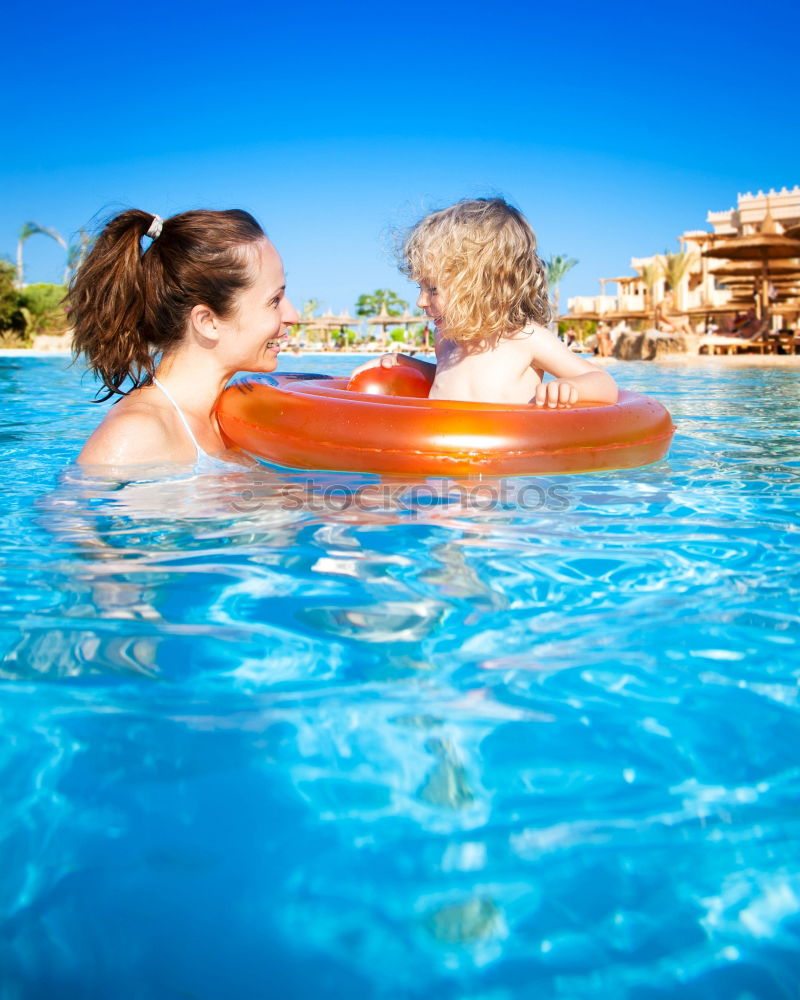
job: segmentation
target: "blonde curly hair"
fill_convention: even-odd
[[[545,264],[537,254],[535,233],[521,212],[501,198],[461,200],[451,207],[427,215],[404,236],[398,254],[400,270],[414,281],[428,280],[442,289],[446,298],[444,325],[448,337],[470,346],[492,343],[531,322],[547,325],[551,317]]]

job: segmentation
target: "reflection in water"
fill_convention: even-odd
[[[43,497],[35,456],[21,456],[21,483],[6,496],[0,588],[0,712],[7,739],[0,749],[0,848],[6,861],[0,883],[0,964],[8,997],[67,996],[104,1000],[125,983],[145,1000],[166,996],[504,998],[526,995],[578,998],[752,995],[783,1000],[800,980],[796,840],[798,714],[797,501],[800,490],[796,383],[771,372],[769,393],[754,379],[737,399],[684,367],[656,388],[674,410],[680,433],[669,462],[628,472],[559,479],[567,509],[527,509],[511,500],[483,510],[461,501],[409,505],[407,491],[334,511],[320,502],[336,478],[269,470],[156,482],[104,483],[71,473]],[[649,382],[662,370],[632,366],[624,370]],[[351,494],[375,478],[347,477]]]
[[[474,802],[474,794],[467,778],[466,770],[459,760],[452,745],[437,739],[431,739],[426,744],[426,748],[438,758],[437,764],[429,774],[419,793],[421,799],[429,804],[457,809],[467,807]]]
[[[491,899],[476,897],[464,902],[446,905],[432,911],[426,918],[426,925],[438,940],[451,944],[468,943],[488,936],[495,932],[502,923],[500,912]]]

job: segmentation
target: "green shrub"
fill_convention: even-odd
[[[16,273],[13,264],[9,261],[0,258],[0,330],[8,330],[13,326],[12,318],[19,308],[18,293],[15,285]]]
[[[0,347],[21,347],[30,346],[33,330],[33,317],[16,285],[16,269],[9,260],[0,259]]]
[[[64,300],[67,290],[65,286],[47,283],[39,283],[26,286],[19,294],[19,305],[28,310],[31,317],[31,334],[47,333],[56,334],[63,333],[69,326],[64,304]]]

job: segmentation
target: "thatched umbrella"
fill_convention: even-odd
[[[325,316],[325,320],[328,325],[328,335],[335,330],[338,330],[340,334],[344,334],[345,327],[352,326],[356,326],[362,321],[346,312],[334,314],[328,312]]]
[[[333,330],[337,330],[351,323],[358,322],[354,318],[346,314],[334,315],[330,308],[321,316],[312,316],[301,319],[295,326],[304,327],[307,333],[322,333],[325,347],[330,347],[330,335]]]
[[[760,293],[756,301],[759,318],[768,313],[769,307],[770,263],[779,260],[789,260],[800,257],[800,240],[792,239],[784,235],[771,232],[763,232],[758,234],[728,240],[718,246],[713,246],[702,253],[704,257],[719,258],[729,261],[752,261],[760,264]]]
[[[710,272],[716,279],[727,284],[740,278],[747,278],[754,279],[761,276],[761,267],[757,262],[732,261],[721,265]],[[782,261],[774,262],[770,267],[770,273],[773,279],[788,276],[800,276],[800,260],[787,259]]]
[[[752,300],[759,292],[757,280],[752,276],[748,278],[744,277],[727,279],[726,286],[734,296],[738,294],[747,293]],[[800,281],[800,273],[794,273],[781,276],[771,273],[770,277],[768,294],[770,299],[774,299],[774,293],[784,291],[788,288],[796,287]]]
[[[409,311],[408,307],[406,307],[402,316],[397,317],[399,323],[406,327],[413,324],[423,323],[427,322],[427,316],[423,314],[417,315],[412,315]]]
[[[716,243],[739,239],[740,235],[737,233],[718,233],[702,232],[698,231],[690,234],[686,234],[680,237],[681,244],[692,242],[700,246],[710,243]]]
[[[403,325],[402,317],[392,316],[388,313],[385,302],[382,302],[381,311],[377,316],[369,318],[367,322],[369,326],[376,325],[381,327],[381,336],[380,345],[382,349],[385,344],[386,338],[386,331],[389,326]]]
[[[796,297],[800,293],[800,289],[797,284],[791,284],[789,285],[783,285],[773,286],[770,296],[770,303],[784,302],[788,299]],[[729,302],[743,304],[747,303],[752,306],[754,298],[752,287],[743,287],[735,289]]]
[[[339,314],[328,317],[329,326],[329,330],[338,330],[342,336],[346,328],[360,323],[360,320],[352,316],[347,311]]]
[[[345,312],[337,315],[333,317],[341,327],[346,327],[359,324],[361,320]]]
[[[726,315],[739,313],[741,306],[730,301],[721,305],[714,305],[708,304],[692,307],[688,307],[685,312],[689,319],[697,321],[702,319],[704,325],[704,329],[707,330],[709,321]]]
[[[428,317],[424,315],[411,315],[407,306],[402,315],[396,318],[398,325],[402,325],[404,329],[406,338],[409,332],[409,327],[413,325],[428,324]]]
[[[324,341],[327,349],[330,345],[331,334],[335,331],[343,331],[346,327],[358,324],[359,320],[345,312],[338,314],[334,314],[330,308],[322,316],[313,318],[313,325],[309,329],[321,330],[324,334]]]
[[[326,350],[329,346],[330,336],[330,332],[333,327],[332,324],[334,319],[332,310],[328,309],[322,316],[316,317],[310,317],[306,327],[307,333],[323,333],[323,343]]]
[[[604,318],[604,314],[593,311],[573,314],[569,313],[561,314],[556,317],[556,322],[565,322],[598,321]]]
[[[301,335],[305,338],[310,330],[315,328],[317,318],[312,316],[303,316],[291,325],[289,330],[290,338],[294,338],[295,334]]]

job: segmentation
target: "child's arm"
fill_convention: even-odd
[[[377,367],[390,368],[400,364],[413,367],[424,374],[431,384],[436,374],[436,364],[407,355],[390,353],[371,360],[358,367],[352,372],[351,377],[362,371]]]
[[[554,407],[589,402],[610,404],[617,403],[618,391],[615,381],[605,370],[572,352],[554,336],[544,329],[537,329],[533,335],[533,365],[557,377],[554,381],[540,384],[532,401],[538,406]]]

